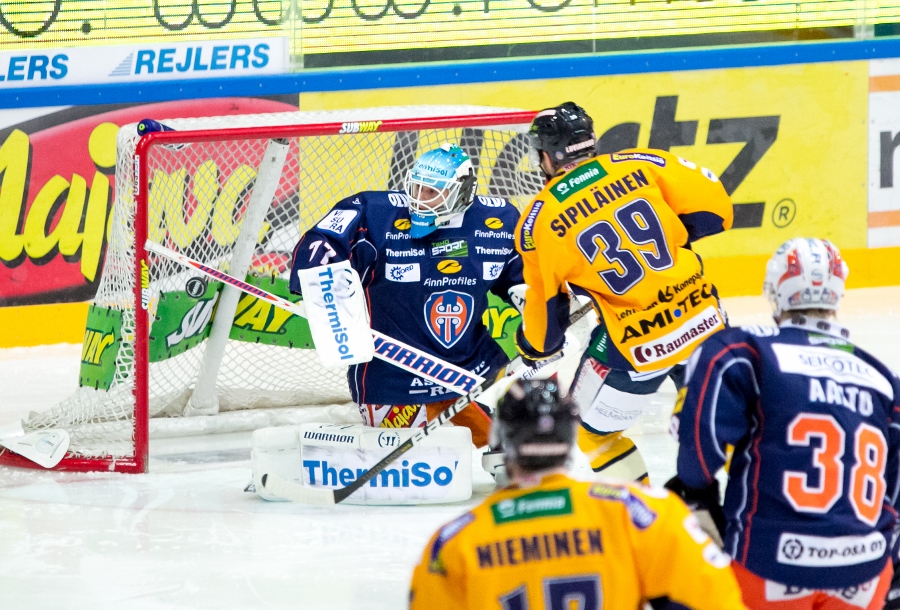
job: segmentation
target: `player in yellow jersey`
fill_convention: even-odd
[[[499,437],[506,449],[507,471],[514,484],[489,496],[481,505],[439,529],[429,542],[412,577],[410,608],[428,610],[454,609],[541,610],[569,609],[575,601],[581,610],[638,610],[650,602],[654,609],[744,609],[728,556],[704,533],[681,500],[666,491],[625,484],[578,482],[565,474],[565,465],[574,444],[578,419],[577,408],[569,398],[561,398],[555,380],[540,381],[516,381],[499,403],[491,434]]]
[[[647,468],[634,443],[622,434],[639,416],[648,395],[656,391],[669,373],[679,387],[684,362],[701,341],[726,325],[714,287],[704,276],[700,259],[690,248],[695,240],[730,229],[733,218],[732,202],[716,175],[705,168],[663,150],[637,149],[595,156],[593,121],[581,107],[571,102],[537,113],[529,133],[548,183],[523,213],[517,226],[516,245],[523,260],[526,291],[522,324],[517,337],[518,349],[526,360],[540,361],[562,349],[568,317],[570,292],[590,297],[601,319],[582,358],[570,391],[579,407],[583,423],[578,442],[596,473],[628,480],[646,480]]]

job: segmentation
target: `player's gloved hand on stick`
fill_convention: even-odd
[[[564,343],[557,348],[546,353],[538,352],[532,347],[524,336],[521,324],[516,333],[515,341],[517,351],[526,365],[533,369],[539,369],[548,364],[562,358]]]
[[[723,509],[719,503],[719,485],[717,479],[705,488],[700,489],[689,487],[676,475],[666,482],[664,487],[679,496],[693,513],[701,527],[720,547],[725,534],[726,522]]]

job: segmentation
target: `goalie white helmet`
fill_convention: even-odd
[[[432,232],[439,226],[448,222],[453,215],[464,212],[473,202],[477,183],[474,168],[468,155],[457,145],[446,143],[440,147],[425,153],[418,158],[409,173],[404,187],[410,200],[411,234],[413,238],[422,237]]]
[[[811,238],[795,238],[783,243],[768,262],[763,291],[771,303],[776,317],[786,311],[817,309],[836,311],[844,291],[845,281],[849,271],[837,247],[827,240]]]

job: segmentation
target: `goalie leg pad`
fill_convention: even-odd
[[[262,485],[262,475],[270,473],[289,481],[298,482],[302,467],[301,448],[297,427],[293,426],[264,428],[254,431],[251,440],[251,457],[252,479],[256,490],[262,499],[273,501],[282,501],[283,499],[274,495]]]
[[[272,473],[283,479],[307,486],[331,489],[346,487],[419,430],[406,428],[395,429],[373,428],[359,424],[353,425],[317,424],[309,423],[294,427],[264,429],[254,433],[254,444],[252,452],[253,478],[258,493],[264,498],[272,495],[261,483],[263,474]],[[472,462],[471,433],[465,427],[441,427],[431,431],[420,444],[411,449],[348,498],[346,504],[402,505],[453,502],[470,499],[472,491]]]

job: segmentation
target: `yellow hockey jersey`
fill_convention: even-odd
[[[629,485],[579,482],[561,474],[546,476],[538,486],[525,489],[510,487],[492,494],[482,504],[438,530],[428,544],[411,580],[410,607],[414,610],[468,609],[531,610],[570,608],[570,601],[580,599],[580,609],[640,609],[645,601],[665,598],[691,610],[744,608],[728,558],[702,530],[684,504],[670,492]]]
[[[732,201],[714,173],[668,152],[650,149],[635,149],[595,157],[566,168],[551,180],[524,211],[517,226],[516,244],[524,263],[524,280],[528,286],[523,317],[523,335],[536,354],[549,353],[561,348],[567,316],[567,285],[592,299],[604,323],[612,346],[637,371],[651,371],[673,365],[688,358],[700,341],[724,326],[712,285],[703,277],[701,261],[688,247],[695,240],[730,228],[733,220]]]

